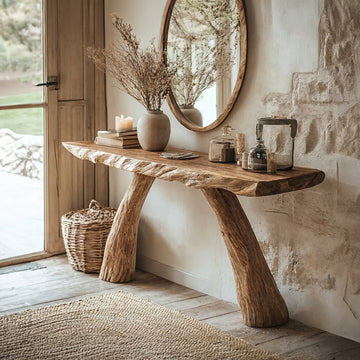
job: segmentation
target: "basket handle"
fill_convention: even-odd
[[[102,208],[101,204],[97,201],[93,199],[93,201],[92,199],[89,205],[89,209],[94,210],[101,210]]]

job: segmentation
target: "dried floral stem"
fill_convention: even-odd
[[[115,79],[118,87],[142,104],[148,110],[159,110],[170,89],[172,78],[175,72],[171,67],[165,65],[155,46],[154,41],[144,50],[140,49],[139,42],[134,34],[131,25],[125,23],[123,19],[114,14],[112,15],[113,23],[120,36],[117,42],[106,49],[97,49],[89,47],[87,53],[98,68],[110,75]]]

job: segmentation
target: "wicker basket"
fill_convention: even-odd
[[[106,241],[111,228],[116,211],[114,208],[103,208],[97,201],[93,200],[90,203],[89,208],[77,211],[72,211],[62,216],[61,220],[63,237],[67,255],[70,263],[75,270],[79,270],[88,273],[99,273],[101,268]]]

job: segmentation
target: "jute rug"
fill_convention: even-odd
[[[0,317],[0,359],[197,359],[219,359],[274,360],[279,358],[257,348],[240,339],[225,333],[213,327],[172,310],[124,292],[113,292],[104,295],[32,310]]]

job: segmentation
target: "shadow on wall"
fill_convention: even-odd
[[[300,291],[315,286],[327,291],[336,291],[338,297],[342,298],[354,318],[360,321],[360,129],[360,2],[351,0],[324,1],[324,7],[319,26],[319,39],[320,49],[318,69],[312,73],[293,73],[291,89],[289,93],[271,93],[264,100],[267,116],[273,115],[297,118],[299,123],[299,133],[296,140],[295,164],[319,168],[325,172],[326,176],[325,182],[319,187],[300,192],[267,198],[259,199],[266,223],[260,226],[253,221],[266,258],[278,282],[288,286],[293,290]]]

